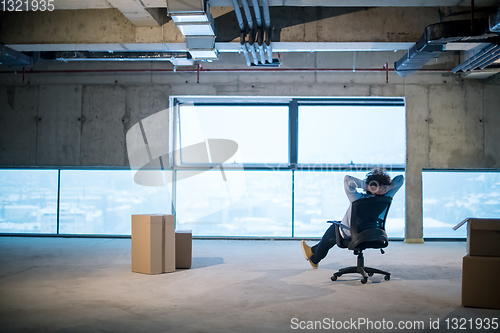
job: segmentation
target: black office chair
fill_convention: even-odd
[[[339,228],[347,228],[338,221],[327,221],[335,224],[335,230],[337,242],[337,246],[341,248],[347,248],[354,251],[354,255],[357,255],[357,266],[352,266],[341,269],[332,275],[331,280],[336,281],[338,277],[350,273],[358,273],[362,275],[361,283],[365,284],[369,276],[371,277],[374,273],[381,274],[385,274],[384,279],[389,281],[391,273],[373,268],[364,266],[363,250],[370,248],[380,249],[381,253],[384,254],[383,248],[388,247],[388,242],[387,235],[385,231],[385,223],[390,206],[392,201],[392,197],[381,196],[358,199],[352,203],[351,220],[351,239],[343,239]]]

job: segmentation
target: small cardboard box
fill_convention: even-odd
[[[472,256],[485,256],[500,257],[500,219],[472,218],[467,218],[455,226],[453,229],[456,230],[466,223],[468,228],[467,247],[467,253]]]
[[[131,239],[132,255],[132,272],[148,274],[156,274],[175,271],[175,217],[172,215],[132,215],[132,235]]]
[[[500,274],[500,257],[481,257],[468,255],[463,258],[462,287],[462,305],[468,307],[475,307],[493,309],[500,309],[500,285],[498,282],[498,277]]]
[[[175,240],[176,268],[181,269],[187,269],[191,268],[192,262],[192,234],[191,230],[182,231],[184,230],[179,230],[175,232]]]

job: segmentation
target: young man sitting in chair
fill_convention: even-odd
[[[388,196],[392,198],[401,187],[405,178],[401,175],[396,176],[391,182],[390,176],[382,169],[375,169],[367,174],[366,180],[361,180],[351,176],[346,175],[344,179],[344,187],[347,197],[349,198],[350,204],[341,222],[344,227],[340,228],[340,232],[343,238],[351,238],[350,230],[351,210],[352,202],[362,198],[367,198],[373,196]],[[313,268],[317,268],[320,261],[326,256],[328,252],[336,243],[335,224],[332,224],[326,231],[320,242],[312,247],[309,247],[302,239],[301,244],[304,256],[309,262]],[[365,193],[356,192],[358,188],[364,190]]]

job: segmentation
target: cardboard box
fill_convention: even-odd
[[[472,256],[485,256],[500,257],[500,219],[472,218],[467,218],[455,226],[453,229],[456,230],[467,223],[468,232],[467,243],[467,253]]]
[[[463,258],[462,287],[462,306],[495,309],[500,309],[500,283],[498,283],[498,277],[500,274],[500,257],[481,257],[468,255]]]
[[[156,274],[175,271],[175,217],[172,215],[132,215],[132,272],[148,274]]]
[[[180,230],[175,232],[175,246],[176,264],[176,268],[181,269],[187,269],[191,268],[192,262],[192,234],[191,230],[182,231]]]

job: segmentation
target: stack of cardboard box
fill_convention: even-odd
[[[175,271],[178,268],[191,268],[192,248],[192,235],[190,231],[175,231],[175,215],[132,215],[132,272],[148,274],[157,274]]]
[[[496,309],[500,309],[500,285],[499,281],[500,271],[500,219],[489,219],[467,218],[453,228],[456,230],[466,223],[468,228],[467,247],[467,254],[463,259],[462,286],[462,306]]]

